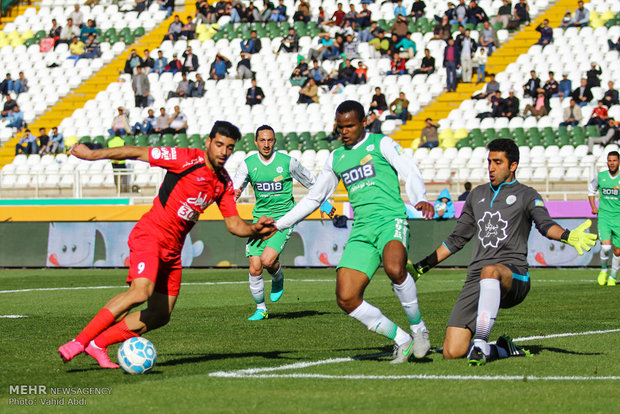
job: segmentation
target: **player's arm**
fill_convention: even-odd
[[[305,188],[310,189],[316,182],[316,178],[312,172],[304,167],[296,158],[291,157],[289,167],[289,171],[292,177],[302,184]]]
[[[386,136],[381,141],[380,146],[381,152],[388,162],[402,178],[405,183],[405,189],[411,203],[415,206],[416,210],[421,211],[425,219],[431,219],[434,214],[434,208],[432,204],[427,201],[425,184],[413,158],[406,154],[400,145],[391,138]]]
[[[599,187],[598,184],[598,177],[596,174],[595,176],[588,186],[588,198],[591,208],[592,214],[597,214],[598,212],[598,207],[596,206],[595,199]]]
[[[283,230],[291,227],[301,221],[319,207],[335,190],[338,184],[339,179],[332,169],[333,152],[328,158],[319,176],[307,195],[297,204],[287,214],[276,221],[275,225],[278,230]]]
[[[235,199],[238,199],[245,188],[249,181],[249,175],[247,165],[244,160],[244,162],[240,163],[233,179],[233,186],[235,193]]]
[[[78,143],[71,147],[71,154],[81,159],[90,161],[104,159],[119,160],[134,159],[147,162],[149,161],[149,148],[145,147],[125,146],[121,147],[92,150],[85,145]]]
[[[241,237],[252,237],[260,239],[264,239],[267,238],[276,231],[274,224],[274,220],[263,215],[256,223],[250,224],[241,219],[239,215],[234,216],[224,217],[224,221],[228,231],[232,234]]]

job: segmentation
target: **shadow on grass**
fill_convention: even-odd
[[[367,349],[375,349],[381,352],[375,354],[371,354],[357,355],[352,357],[352,359],[357,360],[373,360],[383,362],[393,359],[393,346],[386,346],[381,348],[364,348]],[[428,355],[423,358],[418,359],[416,358],[411,358],[409,362],[420,363],[428,363],[433,361]],[[353,350],[360,351],[364,349],[350,349]]]
[[[326,315],[331,314],[335,314],[335,312],[324,312],[308,310],[306,311],[288,312],[282,313],[270,314],[268,319],[294,319],[308,317]]]
[[[271,352],[253,352],[237,353],[215,354],[208,354],[191,356],[187,356],[175,359],[171,359],[157,364],[159,366],[171,366],[184,364],[219,360],[243,358],[258,357],[269,359],[279,359],[291,361],[297,361],[301,359],[297,358],[290,358],[283,355],[293,351],[273,351]],[[169,358],[174,358],[174,355],[168,355]]]
[[[543,351],[548,351],[562,354],[577,355],[589,356],[602,355],[602,353],[598,352],[577,352],[559,348],[553,347],[547,347],[536,345],[527,345],[522,347],[526,349],[533,355],[539,354]]]

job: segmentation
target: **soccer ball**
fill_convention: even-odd
[[[148,372],[155,366],[157,354],[154,346],[148,339],[141,337],[133,337],[123,342],[121,346],[119,347],[117,356],[119,364],[124,371],[129,374],[143,374]]]

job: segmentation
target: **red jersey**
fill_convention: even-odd
[[[159,241],[160,246],[180,252],[184,243],[186,236],[206,208],[215,201],[224,217],[230,217],[238,214],[236,206],[232,181],[227,172],[223,169],[217,174],[206,166],[204,151],[199,149],[154,147],[149,149],[149,161],[151,165],[161,167],[167,170],[164,180],[159,190],[158,196],[154,199],[153,206],[139,221],[133,231],[146,232]]]
[[[592,112],[592,118],[598,118],[596,119],[603,118],[603,119],[607,118],[608,114],[607,108],[603,106],[604,107],[598,107],[598,106],[594,108]]]

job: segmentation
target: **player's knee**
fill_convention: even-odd
[[[384,263],[384,269],[386,273],[393,283],[400,284],[404,282],[406,275],[406,271],[401,264],[391,263]]]
[[[361,304],[362,300],[356,295],[346,295],[337,293],[337,303],[340,308],[348,314],[352,312]]]
[[[170,320],[170,314],[167,312],[160,312],[149,309],[142,312],[140,316],[140,320],[144,323],[149,331],[166,325]]]
[[[482,279],[486,279],[490,278],[495,279],[500,279],[500,273],[496,266],[494,265],[488,265],[483,268],[481,272],[480,277]]]
[[[143,287],[138,287],[140,288],[134,288],[129,290],[128,293],[129,297],[130,297],[132,302],[137,305],[141,304],[147,301],[151,295],[152,293],[147,288]]]
[[[277,260],[277,258],[265,257],[261,257],[261,263],[263,268],[272,269],[274,266]]]
[[[443,357],[446,359],[456,359],[465,357],[466,350],[459,344],[450,343],[444,342],[443,347]]]

